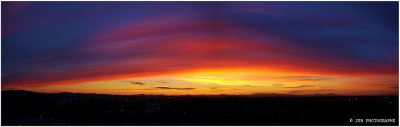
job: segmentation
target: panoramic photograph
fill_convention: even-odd
[[[316,126],[362,126],[369,125],[374,126],[399,125],[399,1],[361,1],[357,2],[341,1],[254,1],[250,2],[238,1],[62,1],[1,1],[1,126],[33,125],[38,126],[75,126],[80,125],[105,126],[242,126]]]

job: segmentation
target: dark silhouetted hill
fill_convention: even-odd
[[[173,96],[151,95],[131,95],[127,96],[121,95],[88,94],[74,93],[37,93],[28,91],[14,90],[1,91],[2,110],[1,124],[4,125],[398,125],[398,96],[338,96],[334,94],[312,95],[296,96],[292,95],[264,93],[242,96],[221,95],[215,96],[206,95],[200,96]],[[355,123],[348,120],[357,118],[396,119],[396,123]]]

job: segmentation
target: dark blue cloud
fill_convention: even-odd
[[[228,13],[222,17],[223,19],[232,21],[237,23],[263,32],[267,35],[279,36],[291,40],[291,44],[310,50],[316,54],[311,54],[322,60],[327,59],[341,59],[364,62],[375,62],[381,64],[385,64],[396,65],[398,60],[398,6],[397,2],[250,2],[246,3],[228,3],[225,7]]]

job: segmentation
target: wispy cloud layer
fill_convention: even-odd
[[[284,80],[308,81],[306,82],[329,80],[338,76],[350,77],[355,76],[398,75],[398,7],[396,2],[213,2],[3,2],[2,13],[3,20],[2,25],[2,83],[3,87],[26,86],[40,86],[81,83],[91,81],[108,80],[165,75],[190,72],[196,70],[226,68],[254,68],[267,71],[307,74],[307,76],[294,76],[280,77]],[[190,90],[183,88],[159,87],[160,89]],[[146,85],[142,82],[129,82],[136,85]],[[290,86],[286,88],[311,87],[310,86]]]

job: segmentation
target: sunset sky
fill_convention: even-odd
[[[131,95],[136,94],[192,95],[207,94],[233,94],[237,95],[267,93],[308,95],[317,94],[362,95],[398,95],[399,77],[398,73],[399,49],[398,2],[2,2],[1,15],[2,20],[1,39],[1,89],[18,89],[42,92],[69,92]]]

